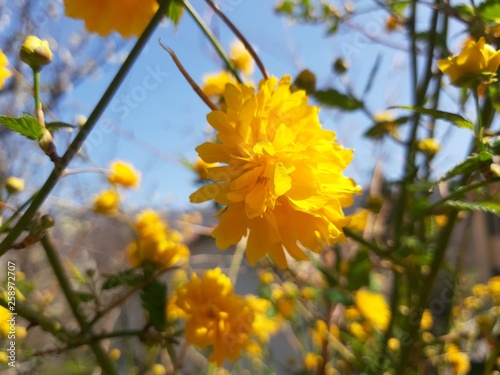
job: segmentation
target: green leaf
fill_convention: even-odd
[[[141,294],[142,305],[149,314],[149,322],[159,331],[163,331],[166,327],[166,316],[165,312],[167,300],[166,298],[167,292],[167,285],[156,280],[148,284],[143,290]]]
[[[468,129],[473,130],[474,127],[472,123],[461,116],[456,114],[442,111],[429,109],[421,107],[413,106],[396,106],[391,108],[403,109],[417,112],[426,115],[428,115],[436,119],[440,119],[445,120],[459,127]]]
[[[107,277],[105,281],[102,286],[102,290],[107,290],[115,288],[115,287],[124,285],[129,286],[135,286],[144,279],[144,276],[136,272],[136,269],[129,269]]]
[[[368,255],[368,252],[364,251],[359,251],[356,255],[354,259],[349,262],[349,266],[346,277],[347,279],[347,287],[350,291],[354,291],[359,289],[364,286],[368,285],[369,281],[369,277],[372,267],[372,265]]]
[[[322,91],[316,91],[313,95],[320,103],[327,106],[339,108],[350,111],[359,109],[363,107],[363,103],[355,98],[341,93],[334,89],[330,88],[330,89]]]
[[[467,159],[451,168],[448,172],[446,172],[442,178],[437,182],[442,182],[458,175],[472,172],[478,169],[480,166],[492,163],[493,157],[491,153],[484,151],[480,153],[469,157]]]
[[[77,126],[62,122],[52,122],[46,124],[46,128],[51,132],[64,129],[73,130],[71,129],[77,128]]]
[[[32,140],[38,140],[43,136],[43,131],[40,125],[34,116],[27,114],[20,118],[9,117],[7,116],[0,116],[0,124],[4,125],[5,127],[26,137]]]
[[[170,0],[166,10],[166,15],[168,19],[170,19],[175,26],[179,26],[178,25],[182,17],[184,9],[182,2],[178,0]]]
[[[500,155],[500,136],[496,136],[489,138],[485,144],[488,149],[493,155],[498,156]]]
[[[500,4],[497,0],[493,0],[495,1],[489,0],[491,1],[486,1],[479,6],[478,9],[479,14],[483,20],[483,21],[488,22],[496,22],[500,17]]]
[[[500,204],[496,202],[489,201],[479,202],[474,202],[452,201],[446,201],[445,205],[455,208],[461,211],[482,211],[491,213],[500,216]]]
[[[95,296],[93,294],[85,292],[76,292],[76,294],[80,301],[85,302],[89,302],[94,300],[95,298]]]
[[[351,297],[348,296],[338,289],[336,288],[329,288],[324,291],[325,298],[329,301],[332,302],[336,303],[340,303],[346,306],[350,306],[354,303]]]

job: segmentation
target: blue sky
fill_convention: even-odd
[[[208,109],[192,90],[178,71],[168,55],[158,44],[158,39],[174,50],[194,79],[201,83],[203,74],[219,71],[223,64],[187,13],[177,29],[167,22],[158,29],[101,119],[85,146],[93,162],[83,163],[76,161],[72,167],[93,166],[107,167],[112,160],[121,159],[130,162],[142,172],[141,189],[127,193],[125,206],[131,209],[147,206],[159,209],[192,209],[188,196],[195,188],[195,175],[180,163],[181,158],[196,160],[195,147],[207,139],[207,123],[205,119]],[[304,68],[308,68],[317,74],[319,87],[335,86],[341,88],[340,78],[332,72],[332,62],[339,56],[349,61],[349,71],[344,78],[356,95],[360,95],[368,80],[373,63],[379,55],[382,63],[366,101],[370,112],[379,112],[390,106],[410,104],[404,34],[388,34],[384,28],[387,14],[368,2],[356,2],[363,14],[350,20],[351,27],[342,26],[338,34],[333,37],[326,37],[324,26],[297,25],[274,13],[273,8],[274,2],[266,0],[224,0],[226,13],[258,51],[270,74],[277,76],[288,74],[294,76]],[[375,146],[361,136],[372,123],[361,111],[347,114],[332,110],[322,109],[320,117],[325,127],[335,131],[341,144],[356,150],[354,162],[346,173],[362,185],[369,183],[371,170],[376,159],[383,160],[385,172],[389,178],[398,178],[402,168],[401,147],[391,140],[384,141]],[[66,95],[58,110],[62,121],[73,122],[76,114],[89,115],[118,68],[118,64],[111,63],[102,67],[99,74],[91,77]],[[73,200],[75,185],[84,191],[83,200],[91,201],[93,195],[107,186],[101,175],[82,174],[65,178],[54,192],[56,196]],[[436,168],[443,171],[457,161],[467,144],[467,133],[463,130],[450,130],[447,125],[441,125],[437,133],[451,147],[436,158]],[[212,27],[227,50],[235,38],[220,20],[213,18],[204,1],[193,0],[192,4]],[[80,30],[84,22],[62,18],[63,26],[74,32]],[[131,48],[135,40],[130,40],[123,45],[123,54]],[[256,70],[253,77],[255,83],[261,78]],[[449,89],[450,95],[456,95],[455,89]],[[373,41],[378,40],[388,45],[379,45]],[[64,149],[64,136],[59,146]],[[456,34],[456,43],[460,42],[460,35]]]

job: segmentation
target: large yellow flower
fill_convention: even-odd
[[[358,290],[355,295],[355,300],[356,306],[364,317],[376,328],[385,332],[389,324],[391,313],[389,308],[383,296],[379,294],[373,293],[367,290]]]
[[[171,267],[178,263],[185,263],[189,256],[189,249],[182,242],[182,237],[180,233],[170,229],[157,213],[151,210],[145,210],[138,215],[135,227],[138,235],[138,239],[128,246],[128,255],[130,263],[135,266],[139,265],[145,260],[153,262],[166,268]]]
[[[225,87],[227,83],[232,83],[236,84],[236,80],[232,74],[224,70],[217,73],[208,74],[203,77],[203,85],[201,89],[206,95],[211,96],[220,96],[224,95]]]
[[[65,12],[68,17],[85,20],[86,29],[91,32],[96,32],[101,36],[105,36],[115,31],[127,38],[134,36],[140,36],[159,7],[157,0],[64,0],[65,6]]]
[[[7,70],[8,60],[4,53],[0,50],[0,91],[4,86],[5,80],[11,76],[12,74],[8,68]]]
[[[482,37],[476,42],[472,40],[466,43],[462,51],[457,55],[453,56],[437,61],[437,65],[442,72],[450,77],[450,82],[458,85],[467,84],[471,82],[480,80],[488,82],[493,78],[497,71],[500,64],[500,51],[496,51],[491,45],[485,43],[484,37]],[[480,74],[484,74],[481,79]]]
[[[234,294],[232,284],[228,277],[221,273],[221,269],[217,268],[205,272],[201,279],[194,273],[191,281],[177,289],[177,299],[176,304],[187,313],[185,334],[187,341],[191,344],[203,348],[211,346],[213,350],[208,360],[215,362],[220,366],[228,358],[233,361],[237,359],[250,342],[254,317],[248,302],[243,298]]]
[[[208,142],[196,148],[200,156],[207,163],[224,163],[228,165],[208,168],[208,177],[215,182],[204,186],[190,196],[191,202],[197,203],[213,199],[227,207],[220,212],[220,222],[212,233],[219,248],[226,249],[248,234],[247,257],[252,265],[268,253],[280,268],[287,268],[284,247],[295,259],[304,260],[308,258],[299,244],[317,253],[326,245],[346,239],[341,229],[351,221],[344,216],[342,208],[353,203],[353,194],[361,191],[352,179],[344,177],[342,172],[352,159],[352,150],[345,149],[335,141],[335,132],[322,129],[318,117],[319,108],[307,105],[308,99],[304,91],[290,92],[290,76],[285,76],[279,81],[275,78],[261,81],[257,94],[250,86],[226,84],[225,93],[226,111],[212,111],[207,117],[208,121],[217,131],[218,143]]]

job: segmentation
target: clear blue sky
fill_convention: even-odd
[[[187,13],[177,29],[167,23],[157,30],[87,143],[93,162],[104,168],[113,160],[120,159],[133,163],[142,173],[142,184],[139,190],[128,193],[125,204],[130,208],[148,206],[160,209],[191,209],[188,196],[195,188],[195,175],[178,161],[182,158],[196,160],[195,147],[206,140],[207,123],[205,119],[207,108],[191,89],[163,49],[157,43],[158,38],[175,51],[187,70],[200,84],[203,74],[218,71],[223,65]],[[382,59],[372,90],[366,100],[370,112],[377,112],[394,105],[406,105],[410,104],[404,35],[386,34],[384,27],[387,14],[382,11],[370,11],[376,7],[366,2],[357,2],[359,9],[366,12],[350,21],[354,28],[342,27],[337,36],[325,37],[325,27],[292,24],[283,17],[274,15],[272,0],[225,0],[230,9],[227,14],[257,49],[269,72],[277,77],[287,73],[295,76],[302,68],[309,68],[317,74],[319,87],[330,85],[342,87],[338,78],[333,73],[331,67],[335,57],[344,57],[350,64],[349,72],[345,77],[357,95],[361,94],[377,56]],[[359,184],[368,184],[375,157],[382,157],[389,177],[396,178],[401,171],[402,159],[400,147],[390,139],[375,147],[361,136],[372,123],[360,112],[349,114],[323,109],[320,116],[325,127],[336,131],[340,142],[347,147],[356,149],[355,160],[346,174],[355,178]],[[88,115],[118,68],[118,64],[110,64],[103,67],[101,76],[91,78],[68,93],[59,109],[63,121],[72,122],[76,113]],[[58,196],[71,200],[75,184],[84,186],[90,203],[93,194],[106,187],[103,177],[85,174],[66,178],[54,192]],[[213,18],[204,1],[192,0],[193,4],[220,37],[223,47],[228,48],[234,37],[220,20]],[[446,143],[452,145],[448,150],[464,150],[467,143],[467,131],[457,130],[447,133],[449,128],[442,124],[438,131],[438,137],[445,137]],[[436,158],[436,168],[443,170],[456,162],[452,157]],[[84,22],[65,19],[63,25],[72,29],[80,28]],[[391,45],[382,46],[367,38],[364,33]],[[124,53],[131,48],[135,39],[124,44]],[[255,83],[261,78],[257,71],[253,74]],[[77,161],[73,167],[83,165]]]

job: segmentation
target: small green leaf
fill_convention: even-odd
[[[115,288],[115,287],[124,285],[129,286],[135,286],[144,279],[144,276],[136,272],[136,269],[129,269],[107,277],[105,281],[102,286],[102,290],[107,290]]]
[[[71,129],[77,128],[77,126],[62,122],[52,122],[46,124],[46,128],[51,132],[64,129],[73,130]]]
[[[183,3],[179,0],[170,0],[166,10],[166,15],[168,19],[170,19],[175,26],[178,26],[183,14],[184,8]]]
[[[446,201],[445,205],[455,208],[461,211],[482,211],[491,213],[500,216],[500,204],[492,201],[476,202],[451,201],[450,201]]]
[[[5,127],[26,137],[32,140],[38,140],[43,136],[43,131],[40,125],[34,116],[27,114],[20,118],[9,117],[7,116],[0,116],[0,124],[4,125]]]
[[[323,91],[316,91],[313,95],[320,103],[327,106],[339,108],[350,111],[359,109],[363,107],[363,103],[355,98],[341,93],[334,89],[331,88]]]
[[[473,130],[474,127],[472,123],[461,116],[456,114],[442,111],[429,109],[421,107],[413,106],[396,106],[391,108],[403,109],[417,112],[426,115],[428,115],[436,119],[440,119],[445,120],[459,127],[468,129]]]
[[[324,293],[325,297],[328,301],[336,303],[340,303],[346,306],[352,306],[354,302],[351,297],[348,296],[338,289],[336,288],[329,288],[324,291]]]
[[[166,298],[167,292],[167,285],[156,280],[148,284],[143,290],[141,296],[142,304],[144,308],[149,314],[149,322],[159,331],[163,331],[166,326],[166,316],[165,312],[167,300]]]
[[[76,294],[80,301],[85,302],[89,302],[95,299],[95,297],[93,294],[85,292],[76,292]]]
[[[451,168],[439,181],[440,182],[447,180],[458,175],[472,172],[478,169],[480,166],[492,163],[493,157],[491,153],[485,151],[474,155],[467,158],[467,159]]]
[[[486,1],[479,5],[478,10],[479,14],[483,20],[483,21],[488,22],[496,22],[500,17],[500,3],[496,0],[488,0],[490,1]]]

